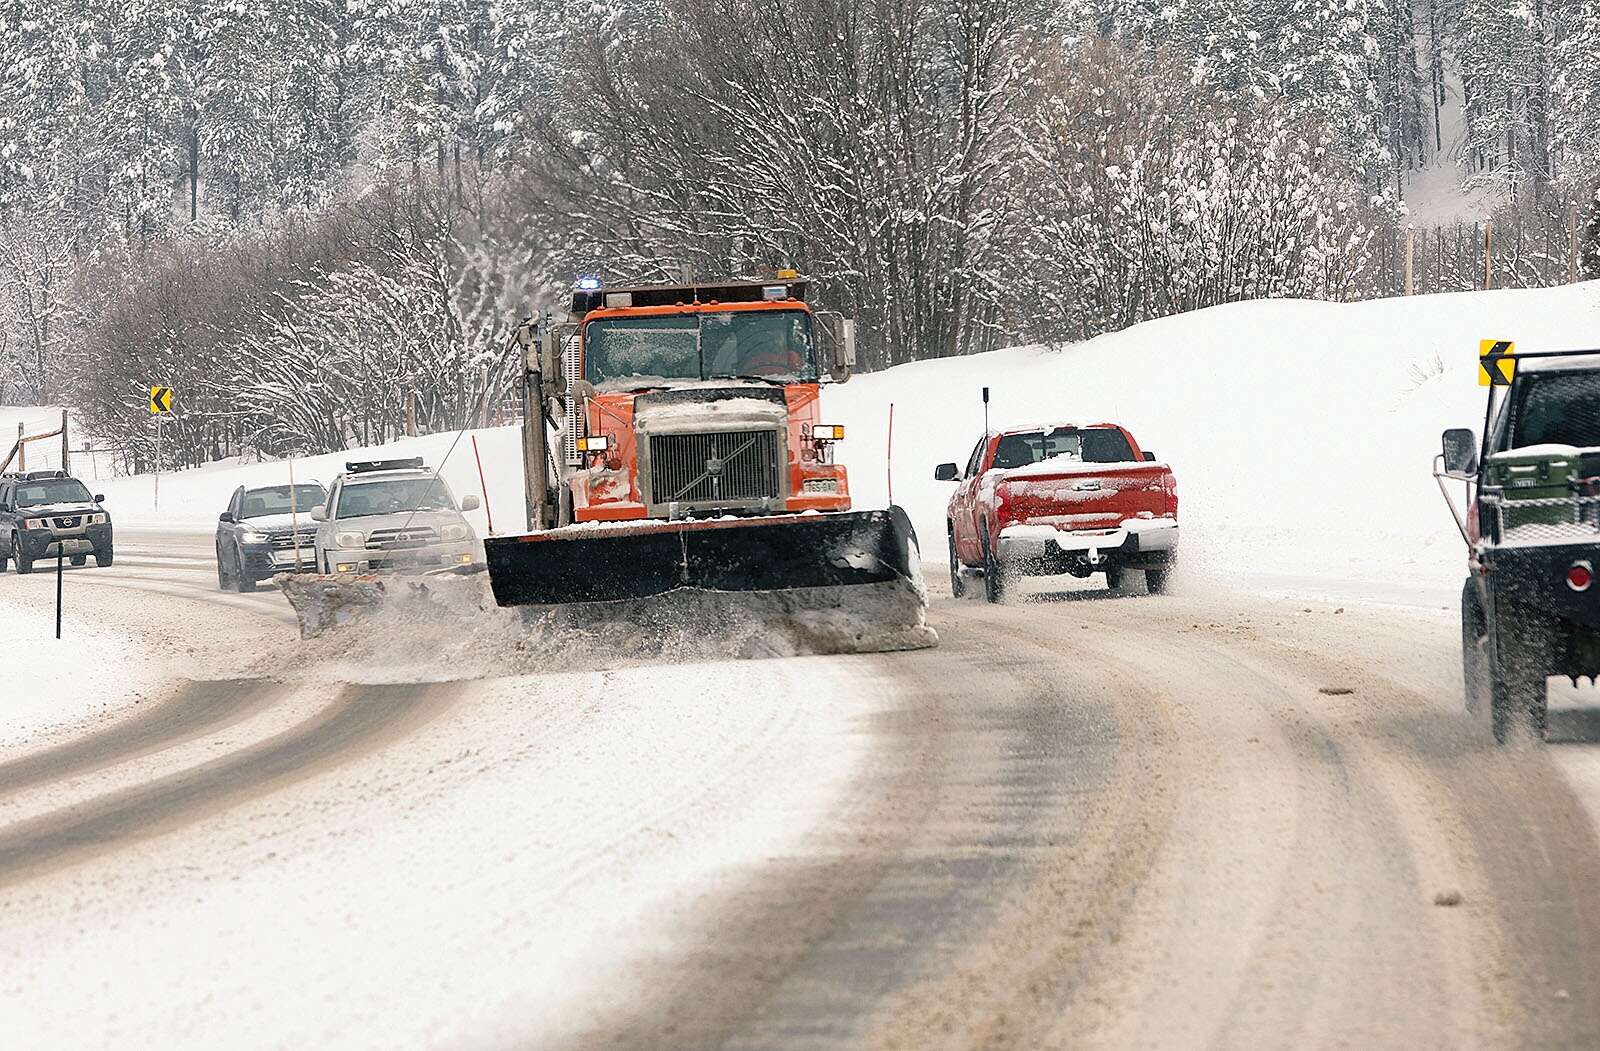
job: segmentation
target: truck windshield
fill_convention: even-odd
[[[18,485],[15,501],[18,507],[40,506],[61,503],[91,503],[91,496],[86,487],[78,480],[67,478],[43,480]]]
[[[597,388],[621,389],[659,385],[668,381],[745,377],[787,382],[811,382],[817,379],[810,315],[800,310],[760,310],[601,318],[588,323],[584,332],[585,378]]]
[[[290,486],[278,486],[251,490],[246,493],[241,505],[240,518],[245,519],[274,515],[286,515],[291,513]],[[315,506],[324,502],[326,494],[320,485],[298,485],[293,488],[295,509],[303,513]]]
[[[998,469],[1011,469],[1058,457],[1065,457],[1091,463],[1119,463],[1133,460],[1133,453],[1126,438],[1119,430],[1101,428],[1084,430],[1068,429],[1010,434],[1002,437],[998,445],[993,466]]]
[[[340,519],[433,510],[456,510],[455,503],[445,483],[438,479],[415,478],[369,482],[345,486],[339,498],[336,517]]]
[[[1514,414],[1511,448],[1555,444],[1587,448],[1600,448],[1600,371],[1556,372],[1528,377],[1524,394]]]

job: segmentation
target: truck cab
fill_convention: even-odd
[[[590,281],[574,291],[572,336],[565,341],[568,404],[557,524],[768,515],[849,510],[851,504],[846,470],[834,462],[833,448],[844,428],[822,423],[818,396],[823,379],[846,380],[853,361],[853,331],[837,316],[819,317],[806,301],[806,281],[783,274],[769,281],[729,281],[682,286],[628,286],[605,289]]]
[[[1486,717],[1495,740],[1503,743],[1519,724],[1541,738],[1546,724],[1548,677],[1591,677],[1600,671],[1600,593],[1593,581],[1600,559],[1600,351],[1519,355],[1511,384],[1490,388],[1483,442],[1466,427],[1445,431],[1435,471],[1443,489],[1449,479],[1466,484],[1466,512],[1451,505],[1468,549],[1468,576],[1462,592],[1463,669],[1468,710]]]

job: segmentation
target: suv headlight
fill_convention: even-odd
[[[440,534],[442,542],[460,542],[468,540],[471,536],[470,529],[465,525],[461,524],[445,525],[441,530]]]
[[[24,528],[30,530],[37,530],[47,528],[47,520],[43,519],[28,519],[24,521]]]
[[[239,536],[240,542],[246,544],[261,544],[269,542],[269,537],[265,534],[253,531],[246,530],[241,532]]]
[[[365,535],[360,532],[350,531],[338,533],[335,538],[336,546],[340,548],[357,548],[364,547],[366,543]]]
[[[88,524],[95,525],[107,524],[109,520],[108,514],[102,512],[91,514],[88,520]]]

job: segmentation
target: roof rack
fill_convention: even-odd
[[[20,479],[29,481],[49,479],[66,478],[70,477],[66,471],[57,469],[53,470],[45,470],[33,471],[17,475]]]
[[[384,471],[407,470],[418,470],[424,468],[424,461],[422,457],[411,457],[401,459],[346,462],[345,468],[348,473],[359,474]]]

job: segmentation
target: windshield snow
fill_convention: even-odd
[[[457,510],[453,498],[442,479],[401,479],[346,485],[339,499],[336,517],[340,519],[431,510]]]
[[[657,385],[669,380],[751,377],[793,382],[817,379],[809,314],[796,310],[699,313],[599,319],[589,323],[585,331],[585,377],[597,387],[613,389]]]
[[[16,493],[16,503],[18,507],[25,507],[64,503],[91,503],[91,496],[85,486],[78,480],[69,478],[45,480],[23,484],[18,487]]]

